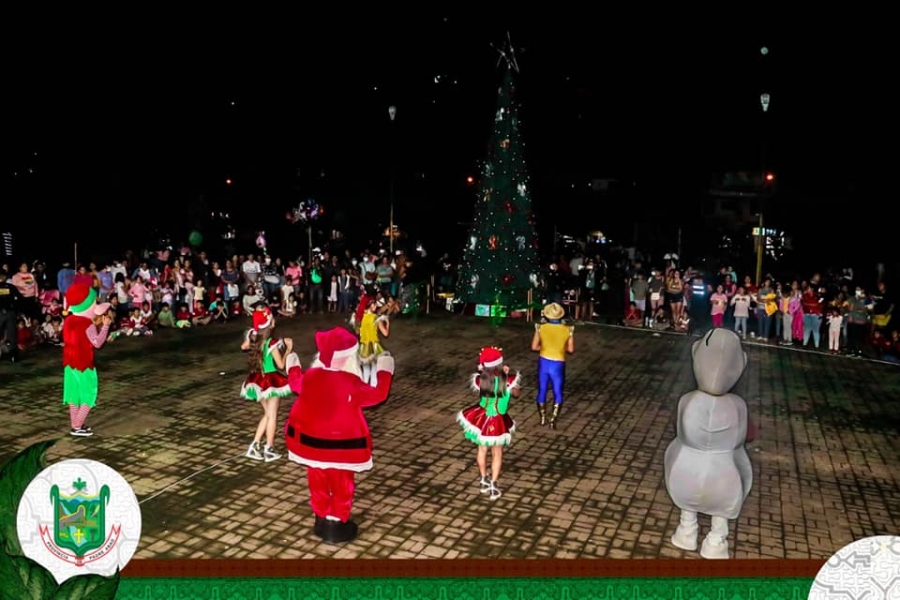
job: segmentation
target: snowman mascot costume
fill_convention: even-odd
[[[394,370],[394,358],[384,353],[376,361],[377,385],[373,386],[362,380],[358,352],[359,346],[356,336],[344,328],[338,327],[331,330],[316,333],[318,356],[309,369],[302,373],[295,358],[288,365],[288,377],[291,389],[298,395],[285,425],[286,443],[290,460],[306,467],[311,506],[315,516],[314,534],[330,543],[343,543],[355,539],[359,528],[350,518],[355,489],[355,474],[372,469],[372,437],[362,409],[379,404],[388,398]]]
[[[674,503],[681,511],[680,522],[671,540],[676,547],[690,551],[696,550],[699,530],[697,514],[711,515],[711,528],[700,549],[701,556],[708,559],[729,559],[728,534],[728,520],[737,518],[752,485],[752,467],[744,446],[747,434],[748,414],[745,400],[730,392],[742,376],[747,360],[740,338],[730,330],[715,328],[693,344],[692,350],[693,370],[699,388],[682,396],[677,408],[677,435],[667,448],[664,461],[666,487]]]

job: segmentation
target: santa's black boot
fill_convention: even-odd
[[[358,527],[356,523],[352,521],[343,522],[339,521],[327,520],[323,529],[322,539],[326,542],[334,544],[345,543],[353,540],[357,537],[358,531]]]
[[[560,408],[560,404],[554,404],[553,410],[551,415],[550,424],[550,429],[556,429],[556,424],[558,419]]]
[[[315,520],[313,531],[316,536],[323,538],[324,533],[327,520],[323,517],[316,515]]]
[[[540,418],[540,425],[542,426],[546,425],[546,412],[545,405],[538,403],[537,405],[538,409],[538,413]]]

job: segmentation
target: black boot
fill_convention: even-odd
[[[326,519],[317,515],[315,517],[315,522],[313,530],[314,535],[322,538],[324,534],[326,523]]]
[[[560,409],[560,404],[554,404],[554,405],[550,421],[550,429],[556,429],[556,424],[558,417]]]
[[[546,425],[546,410],[544,404],[537,404],[539,417],[540,417],[540,425],[542,426]]]
[[[343,543],[351,541],[357,537],[358,531],[358,527],[356,523],[352,521],[344,522],[338,521],[326,520],[324,525],[322,538],[324,542],[335,544]]]

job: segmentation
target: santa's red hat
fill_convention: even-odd
[[[271,311],[267,308],[260,310],[256,310],[253,314],[253,330],[257,332],[263,329],[270,327],[273,323],[273,319]]]
[[[500,366],[503,362],[503,357],[501,349],[494,347],[486,347],[488,348],[483,348],[479,357],[479,364],[485,368],[492,368]]]
[[[344,358],[354,355],[358,350],[358,342],[356,336],[351,333],[346,329],[339,327],[326,331],[316,333],[316,343],[319,353],[319,360],[326,368],[330,368],[334,358]]]

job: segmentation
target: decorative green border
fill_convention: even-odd
[[[470,600],[618,600],[648,600],[665,599],[688,600],[801,600],[808,597],[813,580],[792,578],[708,578],[584,579],[424,578],[414,579],[348,578],[286,579],[216,578],[128,579],[127,573],[121,578],[116,600],[433,600],[465,599]],[[496,561],[498,571],[502,571],[502,561]]]

